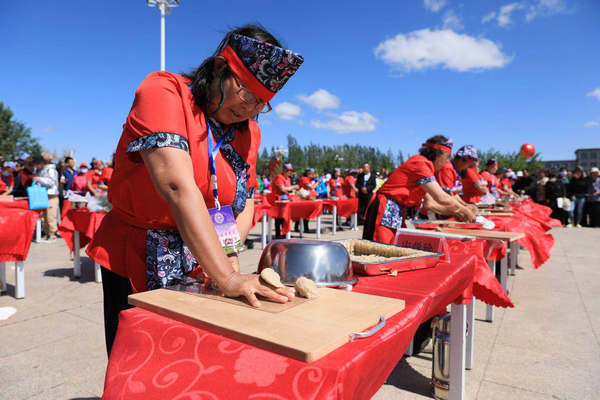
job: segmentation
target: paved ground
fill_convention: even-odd
[[[466,399],[528,399],[600,399],[600,250],[600,230],[584,229],[558,229],[553,231],[556,242],[551,259],[540,270],[532,270],[527,252],[521,252],[517,276],[509,279],[510,296],[516,305],[515,309],[496,311],[494,323],[484,322],[485,308],[480,302],[476,307],[474,369],[466,372]],[[72,278],[72,266],[65,243],[61,242],[32,244],[26,266],[26,299],[16,300],[12,297],[13,288],[9,286],[9,294],[0,297],[0,306],[14,306],[19,311],[8,320],[0,322],[0,399],[95,399],[101,396],[106,365],[103,331],[101,285],[93,282],[93,263],[84,257],[82,280]],[[424,354],[402,360],[373,399],[430,399],[431,355]],[[255,270],[260,253],[258,241],[255,250],[246,251],[242,257],[242,271],[249,272]],[[358,237],[359,232],[343,231],[335,238]],[[12,265],[6,270],[10,285],[14,276]],[[259,228],[255,228],[252,237],[258,240]],[[327,233],[323,239],[332,239]]]

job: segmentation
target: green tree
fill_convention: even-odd
[[[544,163],[540,160],[541,154],[536,152],[531,158],[526,158],[520,155],[520,152],[514,152],[502,153],[492,148],[486,151],[480,153],[480,167],[483,168],[487,160],[491,158],[496,158],[500,168],[509,168],[516,172],[526,168],[533,172],[538,168],[544,168]]]
[[[42,148],[37,139],[31,136],[31,129],[27,127],[21,122],[13,120],[14,115],[10,108],[4,106],[4,103],[0,102],[0,155],[7,159],[12,159],[26,153],[32,155],[38,155],[42,153]]]

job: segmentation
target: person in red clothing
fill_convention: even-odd
[[[271,185],[272,189],[268,197],[270,203],[273,204],[277,201],[286,201],[290,200],[290,196],[293,191],[298,189],[299,185],[292,185],[290,177],[293,171],[293,165],[287,162],[283,167],[283,172],[275,177]],[[284,220],[280,218],[275,218],[275,230],[276,232],[275,239],[282,239],[286,236],[281,235],[281,230]]]
[[[84,162],[80,163],[78,172],[74,175],[72,183],[71,190],[77,194],[84,196],[89,190],[89,185],[88,187],[89,180],[88,178],[89,168],[88,164]]]
[[[254,211],[253,197],[256,184],[256,162],[261,138],[256,116],[271,109],[269,102],[301,65],[303,57],[283,48],[274,36],[258,25],[247,25],[227,33],[215,53],[189,75],[155,71],[145,78],[137,90],[117,147],[109,197],[113,208],[104,218],[86,253],[101,266],[104,301],[105,331],[109,353],[116,333],[119,312],[127,307],[127,294],[168,286],[181,281],[186,275],[204,273],[229,297],[244,296],[253,307],[261,307],[256,294],[282,303],[294,296],[289,288],[273,289],[263,284],[256,274],[241,274],[236,252],[222,246],[218,230],[224,234],[236,229],[243,244],[251,227]],[[228,221],[234,225],[226,227],[222,224]]]
[[[349,170],[344,179],[344,195],[349,198],[357,198],[358,190],[356,186],[356,176],[358,171],[354,169]]]
[[[377,192],[367,209],[363,233],[363,238],[385,243],[395,243],[396,230],[404,225],[407,208],[417,208],[423,206],[437,214],[457,216],[460,220],[471,221],[475,220],[475,214],[468,208],[459,203],[454,197],[447,194],[436,181],[435,174],[450,158],[452,151],[452,142],[444,136],[437,135],[428,139],[419,150],[419,154],[411,157],[392,172],[388,179]]]
[[[341,168],[334,168],[333,174],[331,178],[328,182],[329,192],[329,198],[344,198],[343,188],[344,180],[341,176]]]
[[[101,174],[101,180],[106,187],[106,191],[110,185],[110,181],[114,170],[113,165],[114,167],[114,154],[113,156],[113,160],[104,167]]]
[[[300,178],[298,184],[300,191],[304,190],[304,195],[299,196],[308,199],[316,199],[318,195],[315,189],[318,183],[315,180],[315,170],[312,168],[308,168],[305,172]]]
[[[496,175],[497,170],[498,172],[498,164],[496,158],[492,158],[486,161],[486,169],[480,173],[482,178],[486,181],[489,192],[493,195],[495,199],[498,199],[506,192],[500,188],[500,183]]]
[[[515,183],[517,178],[515,172],[510,170],[503,173],[504,178],[500,181],[499,185],[501,192],[501,194],[505,196],[513,196],[517,198],[520,196],[515,193],[512,189],[513,184]]]
[[[6,161],[3,165],[0,178],[0,195],[8,195],[12,194],[15,182],[14,181],[14,172],[16,167],[16,163],[8,161]]]
[[[463,200],[461,196],[462,192],[462,182],[460,177],[460,173],[468,168],[471,164],[468,158],[456,155],[452,160],[445,163],[440,170],[436,171],[435,175],[438,183],[445,192],[453,196],[460,203],[464,206],[470,208],[472,212],[477,212],[477,207],[470,205]],[[443,214],[438,217],[444,218]]]
[[[100,160],[94,158],[91,163],[92,169],[88,171],[87,175],[88,177],[88,189],[89,193],[96,197],[101,196],[107,188],[102,179],[103,162]]]
[[[462,199],[468,204],[478,204],[481,200],[481,196],[488,192],[487,184],[478,172],[478,166],[479,158],[478,151],[473,145],[465,145],[456,152],[456,156],[464,158],[469,163],[469,167],[464,170],[460,173],[462,185]]]

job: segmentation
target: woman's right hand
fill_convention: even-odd
[[[294,297],[293,289],[286,287],[274,290],[260,282],[259,275],[253,274],[241,274],[237,272],[233,272],[227,279],[228,280],[218,285],[227,297],[233,297],[244,296],[253,307],[260,308],[261,304],[256,296],[257,294],[279,303],[284,303],[290,300]]]
[[[475,222],[476,216],[476,214],[468,207],[461,207],[461,209],[458,216],[462,221],[469,222]]]

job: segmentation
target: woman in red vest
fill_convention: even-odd
[[[334,168],[334,172],[332,178],[328,181],[329,191],[329,197],[344,198],[343,188],[344,180],[341,176],[341,168]]]
[[[460,220],[472,221],[476,218],[473,211],[462,205],[455,199],[444,191],[437,182],[435,176],[435,171],[440,169],[448,160],[452,152],[452,142],[444,136],[438,135],[429,139],[422,145],[418,155],[413,156],[400,166],[394,170],[382,187],[377,191],[366,212],[363,238],[385,243],[394,243],[396,234],[396,230],[404,225],[407,208],[419,208],[423,206],[437,214],[457,216]]]
[[[477,149],[471,145],[467,145],[462,147],[457,151],[456,155],[467,160],[469,164],[468,168],[461,172],[462,190],[462,199],[469,204],[478,204],[481,200],[481,195],[488,193],[487,183],[481,176],[478,171],[478,164],[479,158]]]
[[[254,307],[261,307],[256,294],[278,302],[286,302],[294,294],[287,288],[274,290],[260,282],[257,274],[240,274],[237,253],[232,247],[221,245],[224,235],[236,228],[243,244],[252,223],[256,162],[261,138],[256,116],[271,109],[269,102],[301,65],[303,57],[281,47],[279,41],[263,28],[256,25],[247,25],[227,33],[213,56],[208,58],[190,76],[166,72],[154,72],[147,76],[138,88],[117,148],[109,198],[112,208],[103,221],[87,251],[88,255],[102,266],[106,340],[109,354],[117,329],[118,313],[127,306],[127,294],[171,285],[181,281],[186,275],[204,272],[228,297],[244,296]]]

